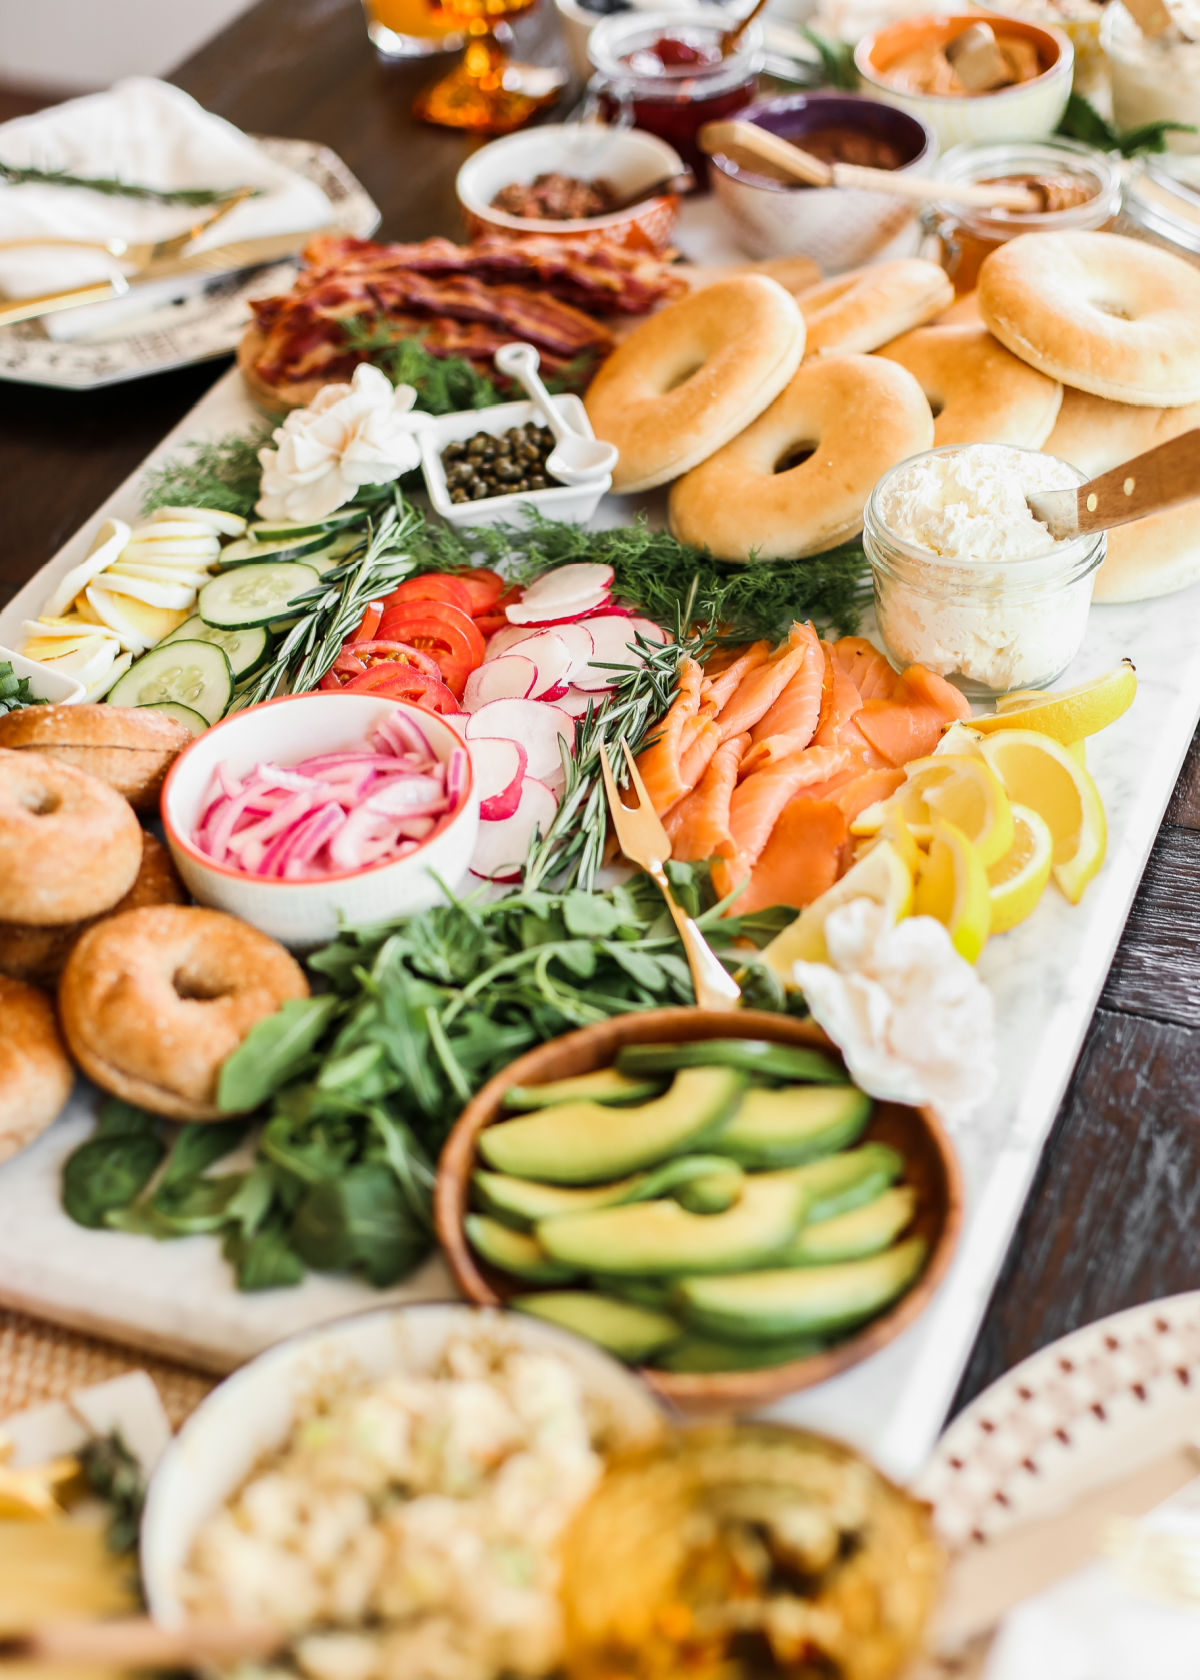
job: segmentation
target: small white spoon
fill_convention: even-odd
[[[546,461],[546,471],[561,482],[570,485],[590,482],[611,472],[618,459],[618,450],[613,445],[582,436],[565,421],[541,379],[538,371],[540,359],[538,350],[530,343],[514,342],[500,347],[494,354],[494,364],[501,374],[516,381],[540,409],[556,440],[556,446]]]

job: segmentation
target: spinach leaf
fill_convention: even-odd
[[[245,1138],[249,1129],[245,1122],[234,1121],[226,1123],[203,1122],[183,1126],[177,1135],[164,1168],[159,1186],[160,1190],[202,1174],[212,1165],[236,1148]]]
[[[92,1137],[95,1139],[114,1136],[153,1133],[158,1129],[159,1123],[157,1116],[117,1098],[109,1098],[102,1103]]]
[[[95,1136],[71,1153],[64,1166],[61,1191],[63,1208],[76,1223],[91,1229],[105,1228],[109,1213],[126,1208],[133,1203],[152,1178],[166,1153],[164,1144],[154,1132],[120,1132],[115,1135]]]
[[[296,1286],[304,1276],[304,1263],[290,1245],[286,1225],[278,1220],[251,1234],[236,1229],[229,1233],[223,1246],[223,1253],[233,1266],[239,1289],[249,1292]]]
[[[313,1186],[298,1207],[290,1229],[291,1246],[306,1264],[317,1270],[339,1272],[361,1269],[372,1284],[382,1288],[401,1280],[429,1247],[425,1231],[414,1227],[405,1197],[391,1169],[383,1162],[363,1162],[338,1179],[330,1179]]]
[[[247,1112],[258,1108],[276,1089],[308,1071],[317,1044],[341,1006],[336,996],[327,995],[286,1001],[277,1013],[260,1020],[220,1069],[217,1098],[219,1108],[227,1112]]]

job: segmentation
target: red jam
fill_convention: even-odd
[[[757,77],[752,62],[722,58],[719,31],[710,28],[667,32],[618,56],[625,77],[611,76],[604,101],[609,117],[624,107],[635,127],[649,132],[670,143],[702,182],[707,176],[707,160],[696,145],[696,134],[705,123],[725,117],[742,108],[756,95]]]

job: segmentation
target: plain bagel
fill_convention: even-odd
[[[104,780],[141,812],[155,809],[167,769],[192,738],[186,727],[167,714],[150,708],[94,704],[28,706],[0,717],[0,749],[40,752]]]
[[[596,436],[617,446],[620,458],[614,473],[614,490],[628,494],[663,484],[690,470],[736,436],[774,400],[800,363],[805,343],[804,321],[795,301],[778,282],[757,274],[742,274],[712,284],[656,312],[635,329],[604,363],[586,394],[586,408]]]
[[[242,921],[211,909],[158,905],[103,919],[80,937],[69,957],[59,985],[60,1018],[69,1049],[83,1071],[106,1091],[153,1112],[186,1121],[226,1118],[216,1101],[220,1068],[258,1020],[277,1011],[284,1002],[309,995],[303,970],[283,947]]]
[[[919,258],[905,258],[865,266],[850,271],[799,294],[798,300],[806,325],[806,356],[810,359],[823,355],[870,352],[938,316],[954,301],[953,285],[939,265]]]
[[[75,922],[112,908],[132,887],[142,860],[142,830],[129,803],[96,777],[41,753],[0,749],[0,919],[41,926]]]
[[[65,1106],[73,1085],[74,1073],[59,1033],[52,1003],[43,993],[23,983],[0,975],[0,1161],[6,1160],[31,1142],[51,1125]]]
[[[678,539],[709,549],[719,559],[742,561],[806,556],[825,550],[861,530],[865,505],[876,480],[902,459],[932,447],[934,427],[929,405],[916,379],[898,364],[874,356],[850,355],[804,363],[768,410],[728,445],[674,486],[670,498],[670,527]]]
[[[1200,271],[1180,257],[1143,242],[1104,232],[1054,232],[1018,235],[989,254],[979,270],[978,299],[985,325],[1018,357],[1061,383],[1116,402],[1155,407],[1184,405],[1200,400]]]
[[[977,443],[993,443],[1038,449],[1045,441],[1055,424],[1062,399],[1062,386],[1011,355],[982,325],[937,325],[918,328],[887,345],[878,353],[906,368],[919,382],[934,414],[934,443],[937,447]]]

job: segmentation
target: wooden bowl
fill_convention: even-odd
[[[500,1305],[516,1286],[478,1261],[465,1238],[464,1223],[479,1134],[500,1115],[503,1095],[513,1085],[539,1084],[611,1066],[619,1049],[628,1044],[738,1037],[817,1047],[839,1056],[828,1037],[814,1023],[757,1011],[719,1012],[679,1006],[619,1017],[561,1036],[525,1054],[486,1084],[465,1108],[445,1144],[439,1163],[434,1205],[437,1234],[457,1284],[469,1300],[480,1305]],[[917,1212],[909,1230],[926,1238],[930,1253],[924,1270],[912,1288],[888,1310],[835,1347],[809,1357],[765,1370],[709,1374],[678,1374],[643,1368],[640,1374],[661,1398],[688,1412],[724,1413],[753,1409],[826,1380],[866,1359],[905,1330],[925,1309],[945,1275],[959,1236],[962,1216],[962,1184],[957,1160],[947,1135],[930,1110],[878,1102],[863,1139],[887,1143],[902,1151],[907,1163],[903,1180],[917,1191]]]

